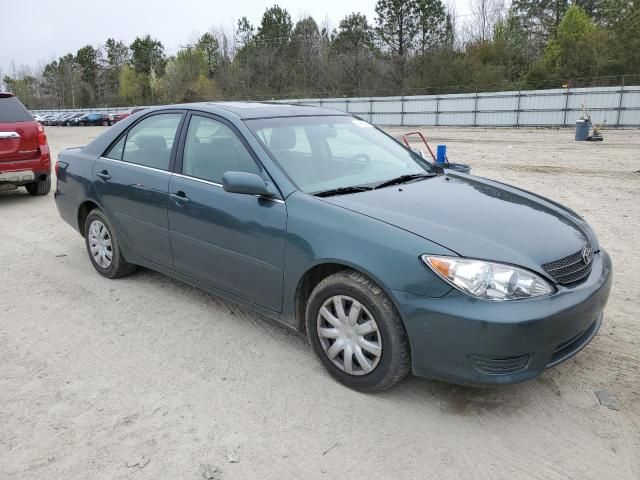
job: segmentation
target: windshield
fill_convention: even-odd
[[[406,149],[397,142],[366,122],[349,116],[320,116],[316,117],[292,117],[249,120],[245,122],[271,153],[282,168],[299,188],[306,193],[315,193],[339,188],[359,186],[374,186],[402,175],[424,174],[432,171],[428,163]]]

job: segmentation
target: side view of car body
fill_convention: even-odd
[[[61,113],[55,114],[51,120],[50,121],[50,126],[63,126],[68,120],[72,118],[75,114],[71,112],[64,112],[66,113]]]
[[[83,115],[72,120],[72,126],[109,126],[113,124],[112,120],[109,115],[100,113],[88,113]]]
[[[111,279],[132,273],[139,264],[249,307],[308,335],[311,346],[329,373],[345,385],[363,391],[384,390],[401,380],[408,373],[468,385],[506,384],[530,379],[579,352],[598,333],[611,284],[612,263],[588,224],[576,213],[550,200],[501,183],[436,167],[370,124],[350,115],[322,108],[266,103],[203,103],[145,109],[118,123],[85,147],[65,150],[59,155],[56,204],[61,217],[83,235],[92,266],[102,275]]]
[[[53,126],[58,117],[58,114],[47,114],[43,116],[42,121],[41,123],[46,126]]]
[[[73,126],[77,125],[78,120],[86,114],[83,113],[73,113],[60,119],[57,123],[60,126]]]
[[[51,186],[51,161],[49,148],[43,126],[35,121],[33,117],[13,94],[0,92],[0,189],[14,188],[24,186],[31,195],[45,195],[49,193]]]

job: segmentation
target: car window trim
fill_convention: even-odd
[[[125,131],[118,135],[115,140],[111,142],[100,157],[109,160],[114,160],[131,165],[135,165],[148,168],[157,171],[173,173],[178,149],[178,142],[181,136],[186,117],[188,112],[184,109],[165,109],[163,110],[155,110],[147,113],[143,116],[127,127]],[[180,114],[182,115],[175,134],[170,155],[170,161],[167,169],[160,169],[126,161],[123,159],[129,132],[141,122],[150,117],[164,114]],[[116,160],[105,156],[124,136],[124,143],[121,158]]]
[[[217,188],[224,189],[223,185],[219,183],[179,173],[174,172],[171,174],[173,177],[177,177],[189,180],[198,182],[217,187]],[[284,200],[277,198],[271,198],[258,195],[253,196],[277,203],[285,204]]]
[[[115,162],[126,165],[140,168],[157,172],[164,173],[168,175],[172,175],[172,172],[166,170],[135,163],[122,160],[114,159],[108,157],[100,156],[99,159],[108,161]]]

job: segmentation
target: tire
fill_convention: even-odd
[[[98,209],[94,209],[89,214],[85,222],[84,231],[85,243],[90,260],[96,271],[106,278],[113,279],[123,277],[131,274],[136,270],[136,266],[126,261],[122,255],[116,235],[112,226],[104,214]],[[105,247],[105,251],[110,251],[111,260],[101,265],[92,252],[92,246],[99,249],[101,245],[93,244],[92,229],[101,225],[106,229],[106,235],[101,236],[102,242],[109,238],[110,248]]]
[[[396,309],[384,291],[367,277],[351,269],[346,269],[329,276],[320,282],[312,291],[306,307],[306,324],[308,337],[314,351],[331,376],[341,383],[353,389],[364,392],[384,391],[400,381],[409,373],[411,364],[409,343],[403,323]],[[329,309],[335,321],[338,316],[334,301],[338,298],[344,312],[348,316],[355,304],[358,312],[355,325],[356,330],[346,333],[346,337],[332,339],[327,337],[321,337],[318,330],[338,332],[341,328],[335,327],[320,314],[323,306]],[[332,360],[329,356],[332,346],[341,339],[350,347],[344,347]],[[359,336],[357,330],[364,332],[368,330],[366,324],[370,325],[371,319],[378,328],[366,336]],[[353,373],[347,373],[348,368],[345,355],[349,348],[352,352],[350,366]],[[370,354],[371,345],[380,345],[379,355]],[[363,352],[365,356],[362,363],[357,358],[362,358]],[[358,347],[364,344],[368,349]],[[335,362],[344,364],[339,367]]]
[[[106,120],[102,121],[102,126],[110,126],[110,122]]]
[[[33,196],[41,196],[48,195],[51,189],[51,177],[47,177],[45,180],[41,180],[25,185],[25,187],[28,193]]]

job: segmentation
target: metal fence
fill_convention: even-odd
[[[614,87],[570,88],[543,90],[534,90],[438,95],[309,99],[287,99],[280,102],[323,106],[355,114],[376,125],[391,126],[427,125],[444,126],[519,127],[539,126],[554,127],[571,126],[582,114],[582,104],[587,107],[595,123],[605,122],[610,127],[640,127],[640,86],[622,86]],[[72,112],[98,112],[113,113],[129,111],[134,107],[116,107],[112,108],[98,108],[55,110],[33,110],[33,113]]]
[[[523,127],[532,126],[562,127],[573,125],[582,115],[582,104],[587,107],[595,123],[605,122],[610,127],[640,127],[640,86],[622,86],[618,87],[570,88],[546,90],[534,90],[418,96],[370,97],[284,100],[284,102],[328,107],[355,114],[376,125],[393,126],[425,125],[444,126]]]
[[[134,105],[134,107],[103,107],[81,108],[73,108],[51,109],[32,109],[29,111],[33,114],[38,114],[43,115],[61,113],[126,113],[130,112],[133,108],[141,108]]]

